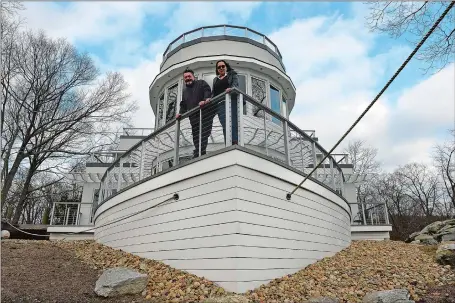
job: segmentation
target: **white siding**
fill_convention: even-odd
[[[350,219],[346,202],[325,188],[309,180],[304,185],[313,191],[298,189],[289,202],[284,196],[303,177],[285,168],[253,155],[237,150],[233,150],[203,160],[156,177],[120,194],[108,201],[97,210],[96,227],[160,203],[176,192],[181,198],[177,201],[173,200],[117,223],[95,229],[95,238],[98,242],[151,259],[160,260],[169,265],[210,279],[230,291],[243,292],[286,274],[293,273],[322,258],[331,256],[349,245],[351,240]]]

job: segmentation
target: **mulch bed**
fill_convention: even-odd
[[[94,292],[95,282],[101,274],[101,271],[93,269],[80,261],[70,252],[54,246],[48,241],[23,241],[7,240],[1,242],[1,303],[26,303],[30,302],[37,303],[41,302],[52,303],[76,303],[91,302],[95,303],[102,302],[106,303],[111,302],[128,303],[133,302],[137,303],[150,302],[141,296],[126,296],[122,298],[106,298],[98,297]]]

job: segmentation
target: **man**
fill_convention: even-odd
[[[207,82],[203,80],[195,80],[194,73],[191,69],[186,69],[183,74],[183,79],[185,83],[185,86],[182,93],[182,100],[180,103],[180,109],[179,114],[175,115],[178,120],[182,114],[198,106],[201,108],[202,114],[201,145],[201,155],[205,155],[208,142],[208,137],[210,136],[212,128],[214,116],[216,115],[216,110],[213,106],[207,105],[210,101],[211,93],[211,89]],[[197,111],[190,115],[189,118],[192,129],[193,145],[194,143],[195,148],[193,152],[193,158],[199,157],[199,138],[200,112]]]

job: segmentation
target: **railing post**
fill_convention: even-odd
[[[343,173],[341,169],[340,170],[340,183],[341,191],[341,195],[344,196],[345,189],[344,188]]]
[[[145,143],[146,142],[142,141],[141,146],[141,154],[139,172],[139,181],[142,180],[143,176],[143,172],[144,160]]]
[[[268,155],[267,139],[266,122],[266,115],[264,110],[263,109],[264,115],[264,122],[263,120],[264,128],[264,141],[266,152],[267,157]]]
[[[204,27],[202,27],[201,32],[201,37],[204,37]]]
[[[120,158],[119,163],[118,180],[117,187],[117,191],[118,193],[121,189],[122,170],[123,160],[123,158]]]
[[[300,141],[299,139],[300,145],[300,153],[302,160],[302,172],[305,172],[304,167],[305,169],[304,164],[303,149],[303,138],[300,134]]]
[[[185,34],[183,34],[182,37],[182,43],[186,42],[185,41]]]
[[[52,211],[50,221],[50,225],[53,225],[54,214],[55,210],[55,202],[54,202],[52,207]]]
[[[248,30],[249,29],[245,28],[245,38],[248,38]]]
[[[288,124],[287,120],[284,120],[283,123],[284,142],[285,154],[285,160],[286,164],[290,166],[291,164],[290,160],[289,143],[289,139]]]
[[[69,212],[68,205],[69,204],[65,204],[65,216],[64,225],[68,225]]]
[[[334,169],[334,160],[331,156],[329,157],[330,165],[331,175],[333,190],[336,190],[335,176]]]
[[[226,110],[225,119],[225,132],[226,136],[225,141],[225,146],[227,147],[232,145],[232,140],[231,121],[231,98],[230,94],[226,94],[225,97],[225,112]]]
[[[200,158],[201,154],[201,144],[202,128],[202,110],[200,107],[199,112],[199,139],[198,146],[199,146],[198,151],[198,155]]]
[[[179,151],[180,127],[180,119],[178,119],[176,120],[175,129],[175,139],[174,152],[175,150],[174,159],[174,166],[178,165],[179,163]]]
[[[389,220],[388,209],[386,201],[384,204],[385,219],[385,223],[388,225],[390,224]]]
[[[363,221],[364,221],[364,225],[368,225],[366,219],[365,210],[365,206],[363,202],[361,202],[362,213]]]
[[[76,219],[76,225],[79,225],[80,215],[81,201],[78,205]]]
[[[244,97],[242,93],[239,93],[238,96],[238,104],[237,108],[238,112],[237,116],[238,118],[238,129],[239,135],[238,133],[239,141],[239,145],[243,147],[244,145],[244,128],[243,109],[243,97]]]
[[[224,24],[224,35],[226,35],[226,26]]]
[[[313,166],[315,170],[314,173],[316,176],[316,180],[317,178],[317,174],[318,176],[316,166],[317,166],[316,151],[316,146],[314,141],[312,141],[312,150]]]

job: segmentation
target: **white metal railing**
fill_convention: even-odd
[[[77,202],[54,202],[52,208],[50,221],[50,225],[78,225],[80,216],[80,209],[81,203]]]
[[[112,163],[118,158],[119,152],[113,151],[107,151],[105,152],[99,152],[91,153],[87,161],[87,163]]]
[[[210,26],[202,27],[189,31],[181,35],[170,43],[163,54],[163,58],[167,58],[168,54],[173,50],[183,43],[191,41],[199,38],[215,36],[231,36],[238,37],[247,38],[251,39],[268,47],[282,59],[282,56],[277,46],[268,38],[264,35],[258,32],[253,30],[246,27],[235,26],[231,25],[216,25]]]
[[[125,136],[146,136],[151,134],[154,130],[154,128],[123,128],[123,132],[122,135]]]
[[[386,225],[390,224],[389,221],[388,212],[386,203],[349,203],[351,206],[356,205],[357,207],[357,212],[352,219],[352,225]]]
[[[238,145],[297,170],[307,174],[319,163],[319,156],[324,157],[327,153],[315,140],[288,120],[239,90],[234,88],[230,93],[224,93],[217,96],[207,105],[195,108],[183,114],[179,119],[175,118],[132,147],[121,156],[108,168],[103,176],[100,188],[101,192],[100,205],[116,193],[125,188],[136,184],[144,179],[177,165],[203,153],[205,139],[208,153],[228,147],[236,140]],[[344,191],[344,177],[341,169],[334,157],[330,156],[320,164],[311,177],[333,190],[341,196]],[[232,124],[237,125],[237,129],[233,134],[230,129]],[[225,133],[222,131],[225,124]]]

